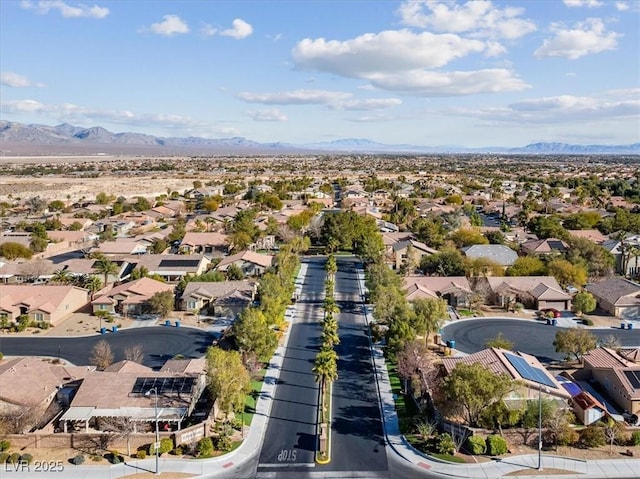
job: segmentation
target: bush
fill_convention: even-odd
[[[213,443],[210,437],[205,437],[200,439],[198,443],[197,450],[197,455],[200,457],[209,457],[213,454],[214,450]]]
[[[583,318],[582,323],[585,325],[589,326],[593,326],[594,324],[594,323],[591,319],[585,318]]]
[[[119,464],[124,461],[124,458],[120,455],[118,451],[114,450],[115,451],[111,451],[105,456],[108,461],[112,464]]]
[[[476,435],[468,437],[465,446],[469,453],[473,455],[480,455],[486,453],[486,442],[484,438],[480,436],[474,436]]]
[[[136,452],[136,458],[141,459],[145,459],[147,456],[146,450],[142,449],[141,449]]]
[[[10,464],[18,464],[20,460],[21,455],[17,452],[15,453],[10,454],[6,462]]]
[[[450,434],[448,433],[443,433],[438,437],[437,450],[440,454],[447,454],[451,455],[455,453],[455,444]]]
[[[560,446],[569,446],[577,444],[579,441],[580,437],[577,431],[568,425],[558,432],[557,439],[557,444]]]
[[[640,446],[640,431],[635,431],[631,434],[630,441],[630,445],[635,446]]]
[[[3,452],[9,449],[10,449],[11,445],[10,441],[6,440],[1,440],[0,443],[0,452]]]
[[[232,446],[232,441],[230,436],[226,434],[222,434],[215,439],[215,448],[220,451],[227,451],[231,450]]]
[[[69,462],[75,465],[79,465],[84,463],[85,462],[85,458],[84,455],[76,455],[69,460]]]
[[[502,436],[493,434],[486,437],[486,452],[488,455],[495,456],[505,454],[508,452],[507,442]]]
[[[170,454],[178,456],[182,456],[183,455],[183,451],[182,447],[178,446],[170,452]]]
[[[0,465],[2,465],[6,463],[8,458],[9,458],[9,454],[5,452],[1,452],[0,455]]]
[[[607,443],[605,434],[603,428],[591,425],[580,431],[580,439],[579,441],[581,446],[588,448],[592,448],[606,445]]]
[[[160,442],[159,454],[161,455],[165,453],[169,452],[174,449],[174,444],[172,439],[170,438],[162,438]],[[149,455],[155,455],[155,451],[153,443],[149,448]]]
[[[33,457],[31,454],[27,453],[20,455],[20,462],[28,464],[31,464],[33,461]]]

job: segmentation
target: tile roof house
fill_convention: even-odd
[[[419,276],[407,276],[403,278],[403,287],[406,292],[407,301],[411,301],[421,298],[441,298],[446,300],[448,304],[454,307],[468,307],[471,295],[473,294],[468,280],[465,276],[455,277]]]
[[[126,316],[144,314],[148,308],[148,301],[154,294],[165,291],[173,292],[175,286],[146,277],[115,286],[110,290],[101,294],[91,302],[92,306],[93,312],[104,311],[111,313],[118,313]]]
[[[186,311],[193,311],[206,312],[220,316],[236,316],[253,302],[256,292],[257,286],[255,282],[244,280],[238,281],[208,282],[197,282],[193,281],[188,283],[179,300],[179,308]]]
[[[217,271],[226,272],[232,264],[235,264],[241,268],[245,276],[261,276],[273,263],[273,256],[259,253],[247,250],[242,252],[223,258],[215,268]]]
[[[504,267],[512,265],[518,257],[517,253],[509,247],[502,245],[490,245],[474,245],[462,248],[462,252],[469,258],[473,259],[484,258],[488,259]]]
[[[137,266],[142,266],[146,268],[150,275],[158,275],[166,281],[170,283],[176,283],[188,275],[197,276],[205,273],[209,268],[211,260],[202,254],[181,255],[177,254],[148,254],[146,255],[126,256],[121,258]]]
[[[602,347],[591,351],[582,356],[583,368],[580,374],[584,377],[597,382],[608,396],[623,412],[640,415],[640,365],[625,358],[612,349]]]
[[[586,284],[585,289],[593,295],[597,302],[599,308],[614,316],[626,319],[636,320],[640,319],[640,284],[634,282],[620,277],[610,277],[598,282]]]
[[[106,241],[91,249],[91,252],[101,253],[106,256],[111,257],[118,257],[126,255],[143,254],[147,253],[147,246],[137,241],[122,241]]]
[[[509,307],[512,303],[519,302],[526,307],[535,309],[554,308],[560,310],[569,310],[571,303],[571,296],[564,291],[553,276],[529,276],[499,277],[480,277],[475,280],[474,291],[487,292],[489,303],[503,307]]]
[[[547,255],[556,253],[563,253],[569,250],[569,247],[567,243],[561,240],[553,238],[548,238],[544,239],[532,240],[522,243],[520,246],[522,253],[533,255]]]
[[[607,236],[602,234],[599,230],[593,229],[589,229],[585,230],[566,230],[571,236],[579,238],[584,238],[589,240],[597,244],[601,244],[609,239]]]
[[[474,364],[478,363],[495,374],[504,374],[522,386],[517,387],[505,398],[505,402],[537,398],[539,393],[549,397],[564,400],[569,400],[571,396],[552,374],[548,372],[540,362],[533,356],[520,352],[514,352],[498,348],[488,348],[466,356],[443,358],[442,363],[447,376],[451,373],[459,363]]]
[[[26,314],[33,321],[44,321],[54,326],[89,303],[89,290],[67,285],[3,285],[0,289],[0,316],[4,316],[10,321],[16,321],[19,315]]]
[[[47,422],[50,418],[46,416],[45,412],[63,386],[76,383],[92,371],[94,367],[78,366],[71,366],[63,364],[55,364],[44,358],[30,356],[28,357],[17,357],[0,361],[0,415],[9,414],[16,412],[23,413],[27,411],[30,417],[21,425],[26,432],[32,428]]]
[[[223,233],[213,232],[187,232],[180,243],[179,250],[181,253],[192,254],[206,254],[212,256],[221,256],[228,253],[229,247],[229,236]]]
[[[429,256],[437,253],[437,250],[434,249],[421,242],[412,239],[408,239],[403,241],[397,242],[392,245],[393,259],[393,269],[398,270],[409,265],[414,269],[419,266],[421,261],[424,256]],[[409,273],[413,273],[415,271],[409,271]]]

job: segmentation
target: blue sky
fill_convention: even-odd
[[[580,144],[626,144],[640,141],[640,0],[398,1],[295,0],[279,1],[23,0],[0,0],[0,113],[3,120],[52,125],[65,122],[86,127],[100,125],[114,132],[132,131],[163,136],[243,137],[260,142],[312,143],[347,138],[364,138],[388,144],[483,146],[519,146],[538,141],[556,141]]]

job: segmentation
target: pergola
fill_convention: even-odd
[[[124,418],[133,421],[135,430],[135,423],[142,422],[154,423],[156,420],[155,408],[123,407],[110,409],[106,408],[86,407],[71,407],[60,417],[63,427],[63,432],[67,433],[68,423],[84,422],[84,426],[85,432],[89,432],[89,424],[92,419],[97,418]],[[158,409],[158,415],[157,420],[162,422],[175,423],[177,427],[177,431],[181,429],[181,424],[187,414],[187,407],[180,407],[172,408],[162,407]]]

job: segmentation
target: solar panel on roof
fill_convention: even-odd
[[[522,357],[507,353],[504,354],[504,355],[522,378],[528,380],[550,387],[557,389],[556,386],[545,372],[539,368],[533,367]]]
[[[627,371],[623,371],[623,372],[631,384],[634,389],[640,389],[640,371],[632,370],[625,370]]]
[[[160,268],[165,267],[171,268],[172,267],[196,267],[200,264],[200,260],[186,259],[164,259],[160,261],[159,266]]]
[[[187,394],[191,392],[193,388],[195,379],[192,377],[165,377],[151,378],[148,377],[144,378],[137,378],[134,384],[132,391],[133,394],[144,394],[150,390],[155,388],[158,394]]]
[[[565,250],[565,246],[564,245],[561,241],[557,240],[549,240],[548,243],[549,247],[556,250]]]

